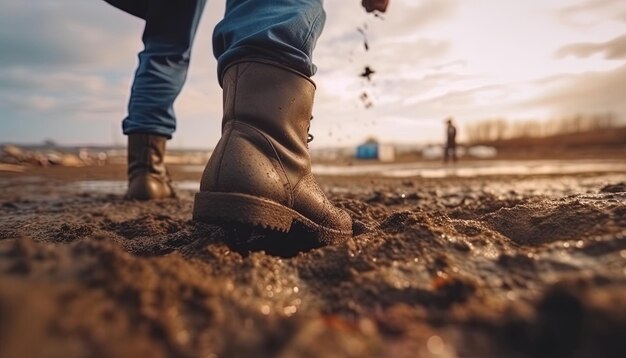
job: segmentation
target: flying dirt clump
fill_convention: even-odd
[[[360,75],[360,77],[365,78],[369,81],[371,81],[371,76],[376,72],[369,67],[370,66],[365,66],[364,70],[363,71]]]
[[[370,49],[370,43],[368,37],[368,25],[366,22],[362,27],[357,27],[357,31],[362,35],[363,46],[365,51],[368,52]],[[376,73],[370,65],[365,65],[364,70],[358,75],[368,82],[363,84],[363,87],[369,86],[372,81],[372,75]],[[368,92],[368,89],[364,89],[362,93],[359,96],[360,101],[361,101],[366,109],[373,107],[374,103],[371,96]],[[379,14],[375,13],[374,16],[383,20],[385,19]]]

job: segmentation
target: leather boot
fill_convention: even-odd
[[[311,173],[311,163],[308,148],[308,130],[311,118],[315,86],[309,78],[288,68],[257,62],[240,62],[228,68],[223,77],[223,94],[224,115],[222,125],[222,135],[205,169],[201,180],[200,191],[195,197],[193,219],[208,222],[236,222],[282,232],[289,232],[294,221],[299,223],[321,243],[335,242],[352,236],[352,220],[346,212],[337,208],[328,200]]]
[[[128,176],[129,184],[126,199],[139,200],[147,200],[168,198],[176,196],[171,185],[171,180],[164,164],[165,151],[167,139],[162,136],[146,134],[132,134],[128,136]]]

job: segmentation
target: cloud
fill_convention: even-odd
[[[577,74],[562,74],[527,82],[495,84],[448,91],[440,95],[425,97],[417,96],[406,101],[406,105],[393,113],[399,117],[404,110],[408,113],[415,113],[417,117],[442,116],[445,112],[467,119],[504,115],[514,117],[528,113],[546,113],[546,115],[567,115],[581,113],[589,113],[612,112],[626,120],[626,103],[623,98],[626,91],[626,64],[614,69],[605,71],[594,71]]]
[[[575,4],[566,6],[561,9],[561,12],[565,14],[575,14],[592,11],[605,8],[614,4],[620,0],[587,0]]]
[[[4,88],[9,89],[13,92],[23,90],[28,92],[33,91],[46,91],[59,92],[70,89],[83,93],[96,91],[104,89],[108,81],[101,75],[90,73],[76,73],[64,71],[46,71],[20,67],[12,67],[4,70],[0,70],[0,88]]]
[[[387,13],[380,19],[364,12],[358,0],[325,2],[328,20],[313,57],[320,70],[314,79],[318,84],[312,129],[317,135],[314,145],[356,142],[374,133],[389,140],[428,140],[428,136],[439,135],[440,119],[449,114],[457,116],[460,122],[500,115],[512,117],[543,110],[566,111],[620,109],[619,94],[624,93],[618,78],[625,72],[606,72],[615,62],[595,58],[588,61],[568,61],[554,58],[554,49],[572,41],[558,52],[558,56],[602,56],[608,59],[625,59],[622,36],[606,42],[601,42],[625,32],[626,10],[623,0],[581,0],[561,9],[560,16],[574,24],[603,24],[591,29],[559,25],[551,9],[559,4],[568,5],[568,0],[556,0],[548,5],[540,2],[503,2],[499,0],[477,0],[473,2],[458,0],[393,0]],[[102,1],[66,0],[27,1],[0,0],[0,127],[0,141],[18,138],[29,141],[50,137],[69,142],[107,142],[112,132],[121,138],[119,122],[125,115],[130,86],[141,44],[142,21],[125,14]],[[179,127],[173,145],[212,147],[220,137],[221,91],[216,81],[215,62],[211,54],[211,31],[224,12],[224,0],[209,1],[198,32],[187,83],[176,105]],[[358,76],[367,64],[376,71],[371,83]],[[366,110],[358,97],[365,90],[375,104]],[[371,50],[364,50],[362,35],[356,29],[365,27]],[[522,20],[537,15],[531,23]]]
[[[315,56],[319,58],[332,57],[340,53],[347,55],[354,55],[355,50],[363,51],[363,36],[356,28],[364,30],[366,38],[372,47],[371,51],[378,51],[387,44],[400,42],[411,43],[425,36],[419,32],[432,24],[445,21],[451,17],[458,6],[458,0],[431,0],[421,1],[417,4],[412,0],[396,0],[390,6],[389,11],[378,18],[366,13],[360,6],[358,1],[326,2],[327,18],[325,29],[318,43]]]
[[[582,58],[589,57],[600,52],[607,59],[615,60],[620,59],[626,59],[626,33],[609,41],[598,43],[577,43],[568,45],[563,47],[556,52],[556,56],[560,58],[571,56]]]
[[[405,55],[413,59],[415,64],[426,59],[436,59],[440,58],[447,53],[451,46],[449,41],[424,38],[418,38],[411,41],[400,40],[390,41],[381,49],[380,53],[385,56],[390,56],[399,53],[398,51],[403,51]]]
[[[417,2],[413,0],[396,0],[391,2],[388,11],[379,18],[375,18],[370,14],[366,14],[357,1],[326,2],[325,7],[327,11],[327,25],[322,40],[333,41],[336,37],[340,37],[345,33],[345,29],[355,29],[354,25],[360,26],[366,23],[375,28],[382,38],[392,34],[396,36],[413,32],[435,23],[443,21],[451,17],[459,6],[460,0],[426,0]]]
[[[319,70],[314,79],[319,83],[316,103],[321,112],[337,113],[337,108],[326,108],[322,103],[331,103],[336,107],[337,100],[348,101],[355,107],[350,110],[363,108],[358,98],[365,90],[376,101],[376,106],[386,103],[400,103],[406,96],[431,90],[434,79],[424,79],[428,74],[426,69],[444,62],[448,66],[450,61],[445,59],[453,44],[447,39],[431,37],[427,34],[429,26],[444,22],[453,16],[460,3],[458,0],[432,0],[416,2],[412,0],[397,0],[392,2],[387,13],[380,19],[367,14],[361,9],[358,1],[326,2],[328,18],[325,30],[317,46],[314,58]],[[366,65],[376,70],[372,83],[367,83],[358,76]],[[370,46],[369,52],[365,50],[363,45],[364,37],[356,28],[363,29]],[[351,116],[348,112],[339,114],[339,116]],[[461,62],[450,64],[457,67]],[[324,121],[323,117],[317,123]]]
[[[121,53],[130,54],[137,51],[140,43],[137,36],[130,36],[139,32],[142,24],[130,16],[122,13],[102,1],[89,2],[70,0],[59,2],[52,2],[38,6],[19,6],[8,0],[0,0],[3,10],[0,14],[0,21],[3,29],[0,33],[0,45],[3,54],[0,58],[0,67],[4,68],[12,66],[45,67],[62,67],[69,68],[81,66],[94,68],[111,67],[128,63],[128,57],[120,56]],[[117,16],[104,16],[113,12],[117,12]],[[113,25],[110,19],[114,19]]]
[[[626,101],[624,101],[624,93],[626,93],[626,64],[612,70],[591,72],[567,76],[559,76],[547,81],[543,81],[544,85],[552,87],[546,93],[523,104],[523,105],[548,107],[559,114],[566,114],[612,112],[626,119]]]
[[[443,21],[451,17],[460,3],[455,0],[443,0],[415,1],[393,2],[390,6],[390,11],[384,20],[385,33],[390,34],[401,35],[405,33],[413,33],[432,24]]]
[[[26,104],[31,108],[38,110],[48,110],[56,108],[59,102],[54,98],[46,96],[33,96],[28,99]]]
[[[442,93],[428,96],[424,96],[418,95],[406,98],[402,106],[397,106],[397,109],[390,109],[389,114],[395,116],[412,116],[417,120],[439,119],[449,115],[462,118],[463,120],[479,118],[487,116],[499,115],[506,110],[511,110],[511,101],[508,97],[510,93],[514,91],[514,85],[502,84],[503,85],[489,85],[459,89],[449,90]]]
[[[141,49],[141,36],[143,21],[126,14],[103,1],[65,0],[49,0],[41,2],[18,2],[10,0],[0,0],[0,87],[0,127],[0,141],[15,140],[31,141],[54,135],[69,142],[110,141],[109,132],[111,128],[121,137],[120,122],[125,116],[131,81],[137,61],[136,53]],[[216,1],[202,23],[193,55],[189,81],[175,106],[179,117],[190,128],[185,137],[194,137],[193,143],[204,143],[207,147],[215,143],[201,140],[209,134],[207,119],[211,119],[219,129],[219,115],[215,113],[220,109],[221,93],[215,79],[215,62],[210,54],[211,27],[223,11],[223,2]],[[89,126],[89,137],[82,133]],[[220,134],[216,130],[213,139]]]
[[[605,23],[607,19],[613,19],[622,22],[626,22],[626,5],[623,0],[588,0],[575,4],[566,6],[559,9],[557,14],[561,21],[569,25],[578,26],[587,26]]]

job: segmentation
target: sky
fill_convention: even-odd
[[[373,135],[383,142],[410,143],[432,143],[443,139],[443,118],[454,116],[463,139],[463,126],[481,119],[503,117],[513,120],[545,119],[579,114],[586,115],[610,112],[626,121],[626,0],[391,0],[388,12],[379,18],[365,13],[358,0],[325,0],[327,22],[312,58],[319,69],[313,80],[318,83],[311,131],[316,137],[311,147],[352,146]],[[126,143],[121,130],[138,53],[141,49],[142,21],[124,13],[99,0],[0,0],[0,142],[37,143],[49,139],[67,145],[98,144],[105,145]],[[220,136],[222,94],[216,77],[216,62],[212,55],[211,33],[224,11],[224,0],[209,0],[195,41],[188,80],[175,106],[179,126],[170,146],[181,148],[213,148]],[[369,65],[375,72],[369,82],[358,75]],[[373,105],[367,109],[360,97],[365,91]],[[369,51],[364,48],[364,35],[357,30],[362,29],[368,39]]]

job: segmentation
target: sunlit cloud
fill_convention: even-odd
[[[623,0],[555,1],[449,0],[393,0],[387,14],[377,17],[364,13],[358,0],[325,2],[328,17],[326,27],[313,56],[319,72],[312,79],[318,84],[311,130],[316,134],[312,147],[353,145],[372,135],[389,142],[423,143],[441,140],[442,119],[452,114],[462,126],[473,121],[492,117],[547,119],[552,115],[611,111],[626,119],[626,105],[620,95],[624,92],[626,57],[626,4]],[[112,7],[103,1],[63,0],[40,2],[23,2],[0,0],[0,45],[4,49],[0,59],[0,141],[34,142],[49,138],[68,143],[119,143],[122,139],[120,122],[125,116],[131,82],[141,44],[142,21]],[[187,84],[175,106],[179,124],[172,145],[211,148],[220,137],[222,95],[216,76],[216,62],[212,55],[211,32],[224,10],[224,1],[209,1],[195,43]],[[370,82],[360,76],[366,65],[375,71]],[[372,107],[366,108],[362,95],[366,95]]]
[[[554,84],[547,93],[526,103],[530,106],[542,106],[551,108],[556,115],[589,114],[608,112],[612,112],[619,115],[622,119],[626,118],[626,101],[624,101],[624,93],[626,93],[626,64],[610,71],[589,72],[570,76],[563,76],[552,81]],[[550,81],[546,85],[550,85]]]
[[[564,22],[570,25],[579,26],[591,26],[606,22],[607,19],[613,19],[619,21],[626,21],[626,6],[622,0],[587,0],[563,6],[558,11],[559,18]]]
[[[616,60],[619,59],[626,59],[626,34],[622,35],[609,41],[597,43],[578,43],[565,46],[560,49],[556,53],[558,57],[563,57],[572,56],[584,58],[597,54],[602,54],[604,58]]]

